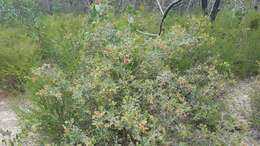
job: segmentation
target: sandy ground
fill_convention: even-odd
[[[17,118],[15,113],[12,109],[9,102],[10,97],[9,96],[7,93],[1,90],[0,91],[0,145],[3,145],[2,141],[3,139],[7,139],[14,138],[19,132],[19,128]]]
[[[259,82],[255,79],[249,79],[251,80],[242,81],[236,84],[230,89],[228,94],[226,97],[227,102],[229,106],[229,111],[234,114],[235,117],[238,122],[238,125],[244,129],[248,129],[248,136],[245,137],[244,140],[245,145],[250,146],[260,146],[260,135],[259,131],[255,131],[255,130],[250,128],[250,120],[252,112],[251,103],[251,99],[250,97],[253,92],[255,92],[255,86],[259,86]]]

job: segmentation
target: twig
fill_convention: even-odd
[[[136,30],[137,32],[142,34],[145,35],[153,37],[157,37],[158,35],[159,34],[155,34],[141,31],[142,30]]]
[[[164,15],[164,12],[160,3],[159,0],[155,0],[157,1],[157,4],[160,10],[162,15]]]
[[[189,10],[193,2],[193,0],[189,0],[189,1],[186,11],[189,12]]]
[[[176,0],[172,2],[167,8],[164,14],[160,24],[160,28],[159,35],[161,35],[163,29],[163,25],[164,21],[168,14],[171,8],[176,5],[178,4],[183,0]]]
[[[215,1],[212,8],[210,15],[210,17],[211,21],[215,21],[216,18],[219,11],[220,4],[221,0],[215,0]]]

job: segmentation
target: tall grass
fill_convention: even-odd
[[[220,58],[230,63],[233,71],[236,75],[243,78],[248,77],[252,75],[257,75],[257,64],[256,62],[260,60],[260,14],[254,11],[250,11],[243,15],[236,14],[232,12],[228,11],[223,11],[218,17],[216,21],[213,25],[212,34],[216,39],[216,44],[214,48],[214,52],[220,55]]]
[[[38,59],[39,61],[38,54],[38,46],[34,41],[34,40],[29,37],[27,31],[28,31],[24,26],[12,25],[0,25],[0,80],[1,82],[5,82],[12,87],[14,87],[19,84],[21,84],[26,80],[26,76],[31,72],[31,68],[38,65]]]
[[[38,37],[38,45],[39,43],[42,59],[42,61],[46,63],[54,63],[58,65],[67,72],[73,73],[77,66],[79,59],[80,55],[80,51],[83,46],[84,31],[85,27],[86,17],[81,16],[63,15],[56,16],[45,16],[40,18],[36,26],[36,33]]]

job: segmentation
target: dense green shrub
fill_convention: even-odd
[[[112,23],[106,21],[85,33],[85,43],[80,56],[77,70],[72,77],[59,65],[51,64],[45,64],[41,67],[34,70],[28,89],[31,104],[29,108],[21,111],[20,116],[28,128],[47,137],[41,139],[44,143],[53,142],[61,145],[68,144],[109,145],[121,144],[126,145],[132,144],[147,145],[190,145],[229,144],[233,142],[230,137],[222,137],[223,133],[229,133],[235,127],[228,127],[222,120],[223,105],[218,97],[223,87],[226,76],[217,70],[218,61],[210,57],[203,62],[197,61],[185,68],[179,67],[182,61],[175,53],[181,56],[191,56],[193,49],[211,45],[213,39],[203,32],[194,33],[179,26],[173,27],[170,32],[166,34],[161,38],[145,38],[127,30],[117,31]],[[177,60],[175,65],[171,60]],[[69,61],[73,64],[74,58]],[[182,70],[181,75],[178,70]]]
[[[22,83],[26,80],[26,76],[31,72],[31,68],[38,65],[38,47],[36,43],[28,36],[26,28],[22,26],[13,25],[13,26],[0,25],[0,81],[8,81],[7,83],[12,87],[16,87],[17,83],[21,84]]]
[[[213,26],[212,34],[216,39],[216,43],[214,53],[220,54],[220,58],[221,58],[225,61],[230,62],[232,70],[237,76],[245,78],[246,77],[257,74],[257,65],[256,61],[260,60],[260,41],[259,43],[260,37],[260,14],[256,12],[250,11],[245,14],[241,16],[235,14],[235,13],[228,11],[220,13],[220,15]]]
[[[231,68],[232,73],[234,73],[236,77],[241,78],[246,78],[253,75],[257,75],[257,61],[260,60],[260,42],[258,41],[260,38],[260,26],[259,28],[260,20],[260,16],[258,12],[252,11],[248,11],[244,13],[238,13],[229,10],[225,10],[220,12],[215,22],[212,23],[211,26],[205,27],[206,26],[197,22],[192,19],[193,16],[185,15],[182,16],[176,15],[169,16],[166,22],[165,31],[169,31],[169,27],[173,25],[179,24],[183,27],[194,32],[199,31],[193,29],[195,25],[199,25],[201,30],[209,35],[215,39],[215,43],[210,46],[201,47],[194,52],[197,54],[191,55],[200,58],[196,60],[204,61],[202,54],[203,55],[210,56],[214,56],[219,59],[229,64]],[[186,62],[182,62],[184,67],[194,61],[188,55]],[[151,22],[149,26],[152,24]]]
[[[41,17],[35,26],[35,31],[39,45],[41,49],[42,61],[49,63],[54,63],[67,72],[73,72],[77,68],[78,60],[80,56],[80,51],[83,46],[84,31],[85,27],[85,22],[86,18],[82,16],[62,15],[57,16],[51,16]]]

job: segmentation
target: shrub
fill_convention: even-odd
[[[78,69],[72,77],[64,71],[60,65],[46,64],[34,70],[28,90],[31,103],[29,108],[21,111],[20,116],[27,126],[48,137],[42,142],[54,142],[60,144],[114,145],[118,144],[125,145],[136,144],[143,145],[195,145],[226,144],[219,136],[222,131],[229,133],[228,129],[232,129],[224,125],[221,118],[222,104],[220,99],[218,98],[223,87],[223,82],[226,78],[225,74],[220,74],[216,68],[217,61],[209,57],[205,62],[196,61],[184,69],[171,62],[176,59],[177,64],[181,64],[181,59],[175,53],[181,56],[191,55],[194,49],[210,45],[212,38],[203,33],[192,33],[181,27],[174,27],[162,38],[145,38],[129,31],[117,31],[108,20],[96,26],[94,30],[85,33],[85,49],[79,57]],[[71,64],[74,61],[72,57]]]
[[[0,81],[8,81],[8,83],[11,87],[15,87],[17,84],[15,83],[22,84],[26,80],[26,76],[29,75],[31,67],[37,66],[38,64],[38,47],[36,43],[29,37],[26,31],[25,27],[16,25],[12,26],[0,25]]]
[[[206,62],[210,59],[217,58],[217,55],[213,54],[212,49],[214,47],[215,43],[215,38],[214,38],[208,34],[208,30],[210,29],[211,25],[207,19],[203,17],[194,17],[194,16],[189,18],[189,21],[182,22],[181,21],[179,27],[178,24],[174,26],[174,30],[176,30],[177,31],[172,31],[172,35],[176,35],[181,38],[177,38],[177,39],[173,41],[178,44],[181,47],[177,47],[172,53],[172,59],[169,61],[171,62],[173,67],[178,70],[182,72],[184,72],[192,67],[202,63]],[[171,46],[172,41],[168,43],[167,46]],[[183,38],[187,39],[185,40],[187,41],[183,41]],[[182,29],[182,27],[184,28],[186,29]]]
[[[236,16],[233,12],[225,11],[220,14],[220,15],[213,26],[213,31],[212,35],[216,37],[216,44],[214,52],[220,54],[220,58],[225,61],[230,63],[233,72],[238,76],[243,78],[247,77],[251,75],[257,75],[257,66],[256,61],[260,59],[260,45],[258,40],[260,39],[260,26],[259,28],[260,21],[260,17],[259,13],[251,11],[247,12],[244,16]]]
[[[41,53],[43,62],[58,64],[60,68],[69,73],[73,73],[73,72],[77,67],[78,61],[83,43],[84,32],[85,26],[85,17],[80,16],[62,15],[57,16],[48,16],[40,18],[35,27],[36,35],[38,38],[38,42],[41,49]]]

